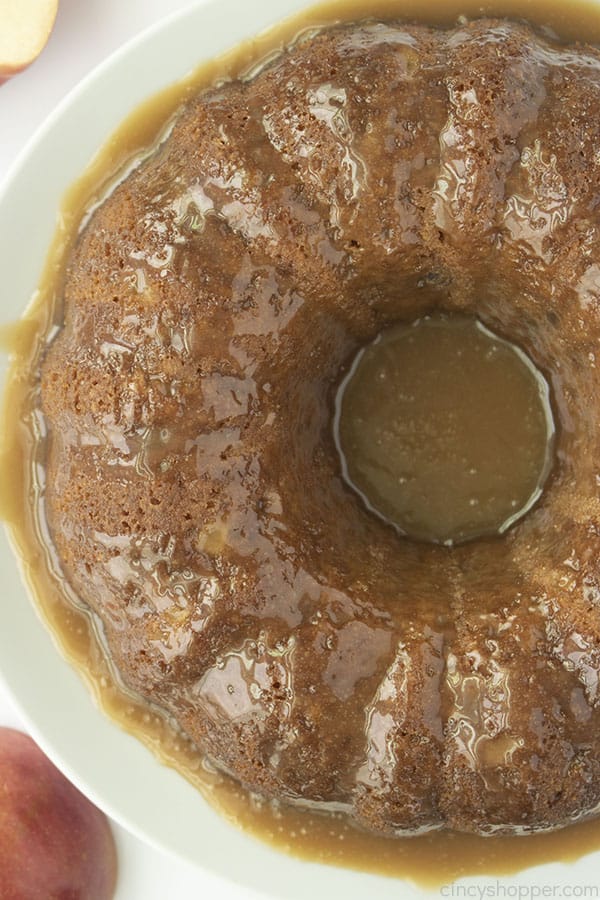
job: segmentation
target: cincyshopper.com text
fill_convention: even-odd
[[[497,881],[492,883],[476,884],[462,884],[458,883],[443,885],[440,889],[440,896],[452,900],[542,900],[546,898],[557,900],[564,898],[571,900],[600,900],[600,884],[576,884],[572,883],[536,884],[508,884]]]

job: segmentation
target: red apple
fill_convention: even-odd
[[[0,0],[0,83],[23,70],[37,58],[46,44],[52,30],[57,12],[58,0]]]
[[[26,734],[0,726],[0,899],[5,900],[109,900],[114,894],[116,879],[116,853],[112,833],[106,817],[69,782]]]

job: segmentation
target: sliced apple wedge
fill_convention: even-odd
[[[54,24],[58,7],[58,0],[0,0],[0,83],[26,68],[38,57],[48,40]]]

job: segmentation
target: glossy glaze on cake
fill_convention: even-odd
[[[520,25],[483,20],[448,30],[375,22],[332,29],[300,42],[249,81],[229,83],[201,95],[183,110],[169,138],[93,215],[72,256],[65,291],[65,322],[44,363],[42,390],[50,437],[46,514],[68,580],[102,620],[110,652],[125,683],[166,710],[217,764],[266,796],[346,810],[360,825],[389,834],[444,826],[484,833],[557,827],[592,811],[600,802],[599,668],[600,626],[598,458],[596,353],[600,294],[600,53],[590,48],[564,48]],[[356,351],[392,322],[413,319],[436,308],[473,314],[520,345],[550,379],[559,429],[556,469],[539,505],[501,539],[479,541],[451,550],[404,540],[366,509],[342,479],[330,421],[337,387]]]

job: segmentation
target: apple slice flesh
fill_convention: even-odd
[[[38,57],[48,40],[55,22],[58,6],[58,0],[0,0],[0,82],[23,70]]]

